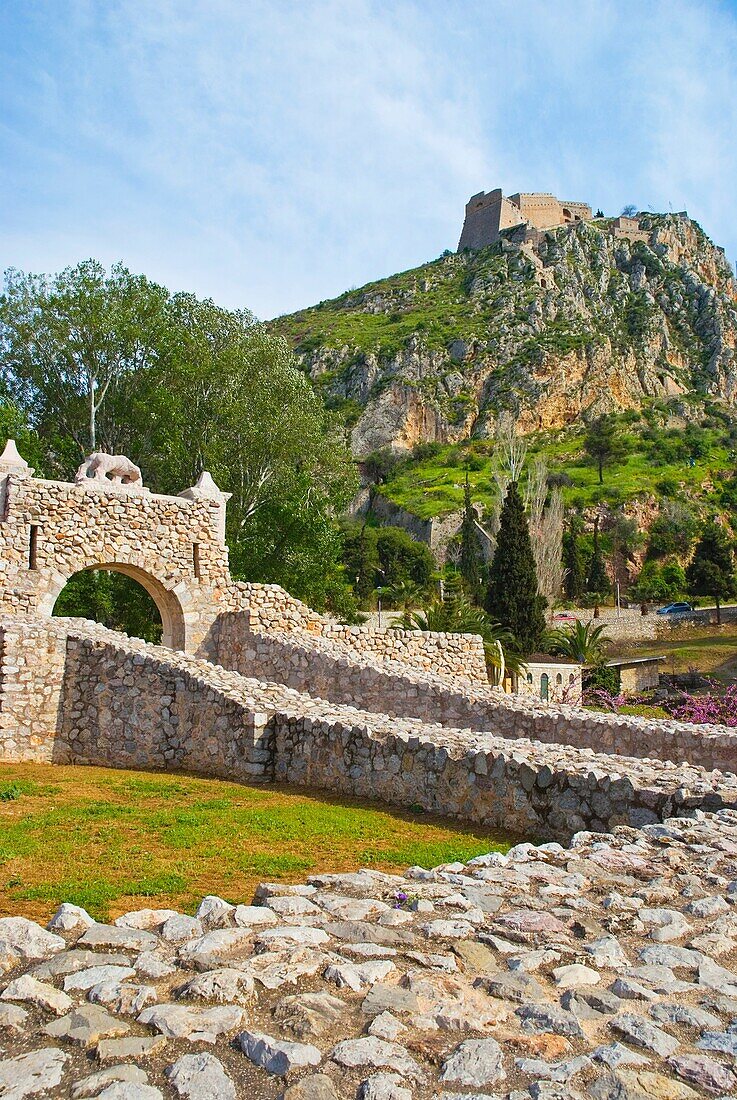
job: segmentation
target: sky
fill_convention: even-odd
[[[181,0],[0,0],[0,266],[49,273],[92,256],[109,265],[117,260],[165,285],[270,319],[428,260],[457,245],[466,200],[480,190],[545,191],[616,214],[630,202],[644,210],[688,210],[734,262],[737,251],[737,0]]]

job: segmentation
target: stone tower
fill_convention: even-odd
[[[499,240],[499,231],[519,225],[527,225],[542,230],[593,218],[591,207],[585,203],[560,200],[550,193],[516,193],[507,197],[503,196],[501,189],[497,188],[489,193],[481,192],[471,197],[466,205],[464,224],[457,251],[483,248]]]

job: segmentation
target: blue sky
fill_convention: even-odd
[[[228,306],[247,306],[263,319],[313,303],[374,278],[414,266],[457,244],[467,197],[480,189],[549,190],[617,214],[626,203],[657,210],[687,209],[734,261],[737,252],[737,0],[513,0],[407,0],[42,0],[0,0],[0,265],[50,272],[89,256],[124,263],[175,290],[188,289]]]

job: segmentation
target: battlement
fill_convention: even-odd
[[[525,225],[541,230],[592,219],[592,210],[588,204],[576,201],[560,200],[551,193],[518,193],[505,197],[500,188],[487,193],[481,192],[471,197],[466,205],[464,224],[457,251],[483,248],[497,241],[502,230],[521,225]]]

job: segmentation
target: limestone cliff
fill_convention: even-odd
[[[272,323],[271,328],[288,337],[328,404],[343,409],[352,428],[353,450],[359,457],[386,445],[405,450],[420,441],[452,442],[472,435],[491,435],[500,417],[512,413],[522,432],[561,427],[587,413],[637,407],[647,398],[703,393],[737,406],[737,299],[731,265],[698,225],[684,215],[639,215],[639,230],[623,237],[612,220],[599,219],[530,235],[523,227],[504,231],[498,243],[476,252],[449,253],[421,267],[371,284]]]

